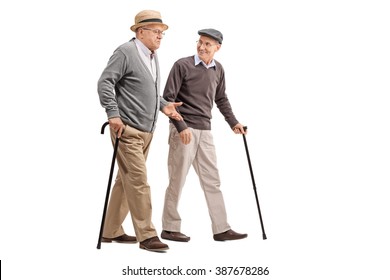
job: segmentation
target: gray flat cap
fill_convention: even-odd
[[[210,28],[206,29],[202,29],[198,31],[198,34],[201,35],[209,37],[217,41],[218,41],[219,44],[222,44],[223,38],[223,36],[221,32],[217,30]]]

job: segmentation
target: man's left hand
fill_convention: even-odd
[[[247,134],[246,130],[244,130],[244,126],[241,124],[239,123],[235,125],[232,129],[235,134]]]
[[[162,110],[163,113],[170,118],[174,119],[178,121],[182,121],[183,119],[181,115],[177,112],[176,107],[180,106],[184,103],[180,102],[169,102]]]

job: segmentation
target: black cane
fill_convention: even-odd
[[[98,242],[97,246],[97,250],[101,248],[101,242],[104,226],[107,208],[109,197],[111,186],[112,179],[115,163],[118,146],[119,142],[119,138],[117,136],[115,142],[114,146],[114,150],[112,160],[109,177],[107,189],[104,206],[101,224]],[[109,122],[105,122],[102,127],[101,130],[101,134],[104,134],[104,130],[107,125],[109,124]]]
[[[249,167],[254,191],[257,204],[257,207],[260,220],[261,228],[262,228],[263,240],[265,240],[267,239],[264,228],[261,212],[259,204],[259,200],[258,198],[256,186],[254,177],[251,162],[248,147],[245,134],[242,134],[246,152],[248,163]],[[247,129],[247,126],[244,126],[244,131],[248,130]]]

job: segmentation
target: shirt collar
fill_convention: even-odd
[[[205,65],[207,64],[205,63],[201,60],[197,54],[196,53],[194,57],[195,61],[195,66],[201,63],[207,68],[216,67],[216,62],[215,64],[214,58],[209,65]]]
[[[155,54],[155,53],[149,50],[139,39],[135,38],[135,40],[134,40],[137,46],[142,52],[143,53],[144,53],[146,57],[150,58],[151,56],[151,54]]]

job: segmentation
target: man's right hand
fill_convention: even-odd
[[[190,143],[192,136],[191,130],[188,128],[185,129],[179,133],[182,143],[185,144],[185,145]]]
[[[108,120],[109,122],[110,128],[111,128],[117,133],[117,137],[120,138],[124,130],[125,126],[121,119],[119,117],[115,117]]]

